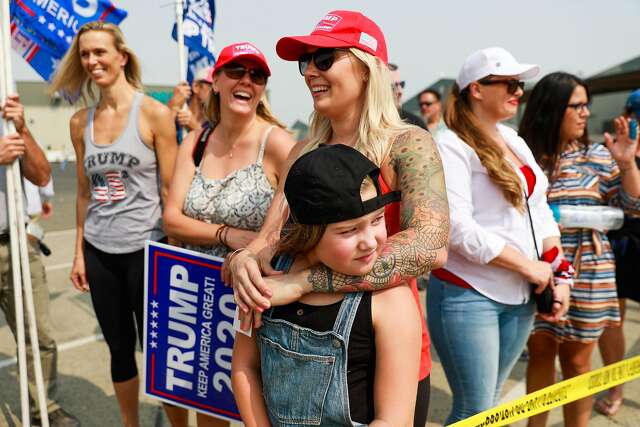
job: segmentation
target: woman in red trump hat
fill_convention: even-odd
[[[213,71],[212,90],[206,109],[207,125],[202,129],[190,133],[179,148],[175,169],[163,218],[166,232],[168,236],[183,243],[186,248],[223,257],[230,251],[244,247],[256,237],[278,186],[283,179],[280,173],[294,142],[284,125],[275,118],[267,102],[265,90],[270,71],[264,54],[250,42],[231,44],[222,50]],[[167,408],[167,413],[174,427],[187,426],[187,411],[178,407]],[[223,426],[229,423],[198,413],[198,426]]]
[[[279,56],[286,60],[296,60],[313,98],[314,110],[307,144],[300,144],[292,150],[289,162],[322,144],[344,144],[354,147],[379,166],[382,172],[380,185],[387,190],[401,190],[402,200],[387,207],[385,216],[390,237],[372,271],[364,276],[351,276],[337,273],[321,265],[296,273],[275,275],[269,263],[288,210],[280,187],[258,237],[243,249],[233,254],[228,260],[227,265],[239,306],[247,314],[251,308],[259,313],[272,305],[286,304],[309,292],[346,292],[376,290],[409,283],[416,298],[416,310],[419,306],[415,277],[445,263],[449,224],[447,201],[440,158],[429,132],[402,122],[394,103],[387,63],[387,50],[383,33],[374,22],[359,12],[337,10],[325,15],[309,36],[285,37],[279,41],[276,48]],[[428,335],[423,321],[423,344],[415,423],[424,427],[428,405],[430,361]],[[255,316],[256,327],[260,322],[259,315]]]

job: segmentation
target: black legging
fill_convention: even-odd
[[[425,427],[427,420],[429,407],[430,395],[430,375],[429,375],[418,383],[417,395],[415,411],[414,416],[414,427]]]
[[[135,358],[136,336],[136,324],[138,339],[142,344],[143,319],[144,249],[131,253],[112,254],[101,251],[85,240],[84,245],[84,253],[86,274],[90,289],[91,298],[98,321],[111,355],[111,374],[113,382],[121,382],[129,380],[138,375]]]

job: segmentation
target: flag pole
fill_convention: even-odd
[[[184,10],[183,8],[184,0],[176,0],[175,6],[176,20],[176,35],[178,47],[179,65],[179,81],[182,82],[186,81],[186,70],[185,47],[184,40],[183,19]],[[181,128],[183,141],[186,136],[187,132],[185,128]],[[182,110],[187,110],[186,102],[182,107]]]
[[[7,191],[10,219],[10,235],[14,291],[14,295],[22,295],[23,288],[27,312],[30,342],[32,351],[34,372],[42,427],[49,427],[46,401],[38,338],[28,251],[22,182],[19,162],[17,158],[7,170]],[[13,88],[13,77],[11,63],[9,0],[2,0],[3,6],[2,10],[3,14],[1,23],[2,35],[2,54],[4,82],[4,102]],[[28,396],[27,392],[27,405],[22,404],[22,426],[30,427]],[[7,121],[3,121],[8,133],[15,132],[14,124]],[[24,324],[23,326],[23,361],[26,362],[26,350],[24,340]],[[21,384],[27,380],[26,370],[21,372]],[[23,312],[20,317],[16,316],[16,322],[23,322]],[[24,311],[20,300],[20,311]],[[21,402],[25,397],[21,394]]]
[[[178,47],[179,65],[179,75],[180,81],[186,81],[186,71],[185,48],[184,42],[183,19],[183,0],[176,0],[176,30]]]
[[[16,328],[16,339],[18,350],[18,363],[21,410],[21,420],[23,425],[29,425],[30,421],[26,356],[26,350],[24,320],[24,314],[21,272],[18,245],[17,240],[13,238],[17,234],[16,211],[14,192],[14,178],[12,165],[5,168],[6,174],[8,219],[10,234],[11,256]],[[10,54],[5,49],[4,37],[6,33],[4,29],[8,16],[6,1],[2,0],[0,13],[1,17],[2,42],[0,46],[0,57],[3,65],[10,59]],[[5,66],[1,65],[0,70],[0,96],[3,104],[6,102],[9,90],[8,78],[5,73]],[[12,122],[2,119],[3,135],[8,135],[15,132],[15,128]]]

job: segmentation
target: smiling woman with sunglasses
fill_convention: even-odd
[[[165,228],[168,235],[190,249],[217,256],[224,257],[228,252],[245,247],[256,237],[271,203],[276,189],[282,180],[285,161],[294,143],[290,135],[271,112],[265,94],[265,90],[270,71],[263,53],[250,43],[238,43],[225,47],[221,52],[213,72],[212,91],[205,111],[210,124],[198,133],[192,132],[180,147],[164,217]],[[174,407],[168,409],[167,413],[174,427],[187,426],[186,410]],[[198,413],[198,426],[225,426],[229,424]]]
[[[498,402],[502,385],[522,351],[533,323],[535,308],[531,296],[532,284],[538,293],[554,282],[554,276],[550,264],[538,260],[538,248],[545,252],[555,247],[558,259],[562,259],[558,228],[546,201],[547,180],[526,144],[512,129],[499,123],[514,116],[523,93],[521,80],[534,77],[539,69],[537,65],[519,64],[509,52],[500,48],[488,48],[472,54],[465,60],[446,105],[445,120],[449,129],[438,134],[437,142],[445,169],[447,192],[451,206],[451,236],[449,258],[444,268],[433,271],[428,286],[427,310],[430,331],[453,394],[453,406],[445,424],[450,424],[492,407]],[[556,320],[567,311],[569,286],[559,286],[554,289],[555,302],[547,319]]]
[[[369,291],[409,284],[416,300],[407,310],[418,310],[419,304],[415,277],[443,264],[446,259],[446,244],[448,236],[448,211],[440,158],[429,132],[402,122],[394,102],[387,62],[387,50],[383,34],[375,23],[361,13],[341,10],[331,12],[322,19],[309,36],[285,37],[278,42],[276,49],[280,57],[286,60],[297,61],[313,100],[314,110],[307,144],[296,145],[290,156],[291,163],[303,153],[316,149],[321,144],[343,144],[354,147],[381,169],[379,184],[385,191],[401,190],[403,200],[388,205],[385,214],[389,238],[370,273],[358,277],[337,273],[320,264],[296,273],[262,276],[275,273],[269,264],[288,213],[281,186],[258,238],[245,250],[237,253],[228,263],[238,304],[245,313],[254,308],[260,312],[272,305],[287,304],[310,292],[338,292]],[[429,342],[423,318],[422,347],[420,358],[420,373],[410,371],[410,364],[401,362],[410,356],[390,351],[388,357],[396,366],[395,379],[418,374],[417,401],[415,387],[400,387],[403,393],[385,397],[385,404],[375,408],[377,417],[384,406],[403,420],[414,419],[415,425],[425,426],[428,404],[430,363]],[[391,425],[406,425],[397,421]]]

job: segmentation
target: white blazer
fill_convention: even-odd
[[[536,258],[527,211],[520,212],[505,199],[500,188],[492,182],[476,153],[450,129],[439,133],[436,143],[442,157],[450,212],[451,232],[450,249],[447,264],[443,267],[461,278],[482,294],[498,302],[508,304],[522,304],[529,300],[531,289],[524,277],[516,272],[487,264],[501,253],[507,243],[532,259]],[[498,124],[498,129],[507,144],[522,162],[531,167],[536,176],[536,184],[529,198],[529,202],[539,250],[542,251],[542,241],[548,237],[561,235],[546,200],[548,181],[525,142],[512,128]],[[525,177],[516,165],[512,165],[523,183],[523,188],[527,188]]]

